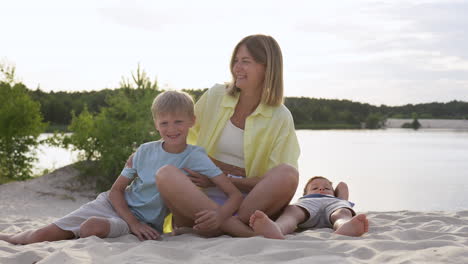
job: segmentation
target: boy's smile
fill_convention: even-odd
[[[183,151],[187,145],[186,140],[188,133],[189,129],[193,126],[195,121],[195,117],[191,117],[187,114],[182,112],[176,112],[170,113],[158,114],[155,123],[155,127],[159,132],[164,142],[163,147],[165,151],[172,153],[179,153]]]

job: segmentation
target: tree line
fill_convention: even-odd
[[[388,106],[384,105],[378,106],[347,100],[325,99],[298,97],[285,97],[285,104],[291,112],[294,118],[296,128],[322,129],[337,128],[380,128],[387,118],[405,118],[412,119],[415,115],[420,119],[468,119],[468,102],[454,101],[443,103],[408,104],[403,106]],[[107,99],[130,88],[123,87],[116,89],[106,89],[98,91],[70,92],[45,92],[39,89],[27,91],[32,99],[40,104],[41,112],[45,122],[49,123],[49,131],[65,129],[71,122],[73,113],[79,115],[86,107],[89,112],[94,114],[99,113],[101,109],[109,106]],[[207,89],[184,89],[197,100]]]
[[[48,127],[49,131],[71,132],[73,133],[58,133],[47,141],[48,145],[53,145],[80,150],[83,155],[82,159],[88,161],[84,175],[94,177],[100,190],[108,189],[128,157],[142,143],[159,139],[159,134],[154,128],[150,108],[153,99],[160,91],[156,80],[151,80],[139,66],[129,79],[123,78],[118,89],[105,89],[100,91],[78,92],[45,92],[39,89],[33,90],[27,88],[24,84],[16,82],[14,76],[15,68],[0,64],[0,96],[3,102],[0,106],[0,183],[31,178],[31,165],[35,157],[31,150],[41,142],[37,139]],[[285,104],[292,113],[297,128],[360,128],[364,126],[368,128],[380,128],[384,123],[385,119],[390,117],[411,118],[443,118],[468,119],[468,102],[454,101],[447,103],[433,103],[392,107],[383,105],[379,106],[345,100],[335,100],[300,97],[286,97]],[[186,89],[185,91],[192,95],[196,101],[207,89]]]

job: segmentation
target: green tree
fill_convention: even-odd
[[[95,132],[96,126],[94,117],[88,110],[87,106],[85,105],[84,109],[79,116],[76,116],[74,111],[72,109],[72,119],[71,123],[68,128],[69,130],[75,132],[69,136],[64,138],[65,147],[71,145],[74,150],[80,150],[84,152],[84,156],[86,160],[90,160],[95,159],[99,157],[98,148],[96,141]]]
[[[3,101],[0,105],[0,181],[23,180],[31,177],[32,170],[32,162],[36,159],[32,149],[39,144],[38,140],[38,136],[45,130],[46,124],[42,122],[42,117],[40,111],[40,104],[32,100],[27,93],[27,89],[23,84],[19,83],[13,85],[4,81],[0,81],[0,97]],[[11,81],[14,79],[5,79]]]
[[[116,93],[109,96],[106,100],[107,107],[102,107],[100,112],[94,115],[88,112],[86,107],[77,117],[74,113],[72,116],[72,124],[68,127],[73,134],[65,138],[63,142],[71,144],[77,149],[83,150],[87,159],[95,160],[97,175],[96,173],[98,190],[105,190],[109,188],[122,169],[127,159],[136,149],[141,143],[159,139],[159,135],[155,131],[154,124],[152,119],[151,108],[152,101],[159,92],[156,85],[151,82],[144,71],[138,70],[138,75],[132,75],[136,86],[136,90],[132,84],[121,84],[125,86]]]
[[[371,129],[377,129],[383,127],[383,125],[385,120],[383,116],[379,113],[370,113],[366,119],[365,124],[366,128]]]
[[[411,128],[415,130],[419,129],[421,126],[420,122],[418,120],[418,114],[414,112],[412,114],[413,121],[410,123],[405,123],[400,127],[405,128]]]

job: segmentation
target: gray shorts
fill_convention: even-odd
[[[108,192],[100,193],[96,199],[85,204],[76,210],[65,216],[55,221],[54,224],[58,226],[61,229],[73,232],[76,237],[80,237],[80,227],[83,222],[92,217],[97,217],[106,218],[110,224],[110,231],[107,237],[112,238],[130,234],[130,230],[128,225],[117,213],[114,209],[108,197]]]
[[[322,197],[316,198],[302,198],[297,201],[294,205],[298,206],[306,210],[309,214],[309,218],[305,221],[297,226],[300,228],[306,229],[313,228],[332,228],[333,226],[330,220],[330,217],[332,213],[341,208],[346,208],[351,211],[353,216],[357,214],[354,211],[351,207],[352,205],[348,201],[332,197]]]

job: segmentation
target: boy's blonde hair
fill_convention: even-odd
[[[315,176],[311,178],[307,181],[307,182],[305,186],[303,191],[303,195],[306,195],[308,185],[314,180],[317,179],[323,179],[329,182],[333,189],[333,183],[325,177],[321,176]]]
[[[151,109],[154,122],[156,120],[157,116],[161,114],[184,113],[191,117],[195,116],[194,115],[194,102],[191,96],[185,92],[179,91],[166,91],[159,94],[153,101]]]
[[[272,36],[260,35],[251,35],[244,38],[236,45],[232,54],[230,65],[232,80],[227,88],[228,94],[233,96],[241,90],[235,86],[235,80],[234,67],[236,55],[240,46],[245,45],[250,54],[256,62],[265,65],[265,76],[262,91],[261,103],[272,106],[277,106],[283,103],[283,62],[281,49],[276,41]]]

